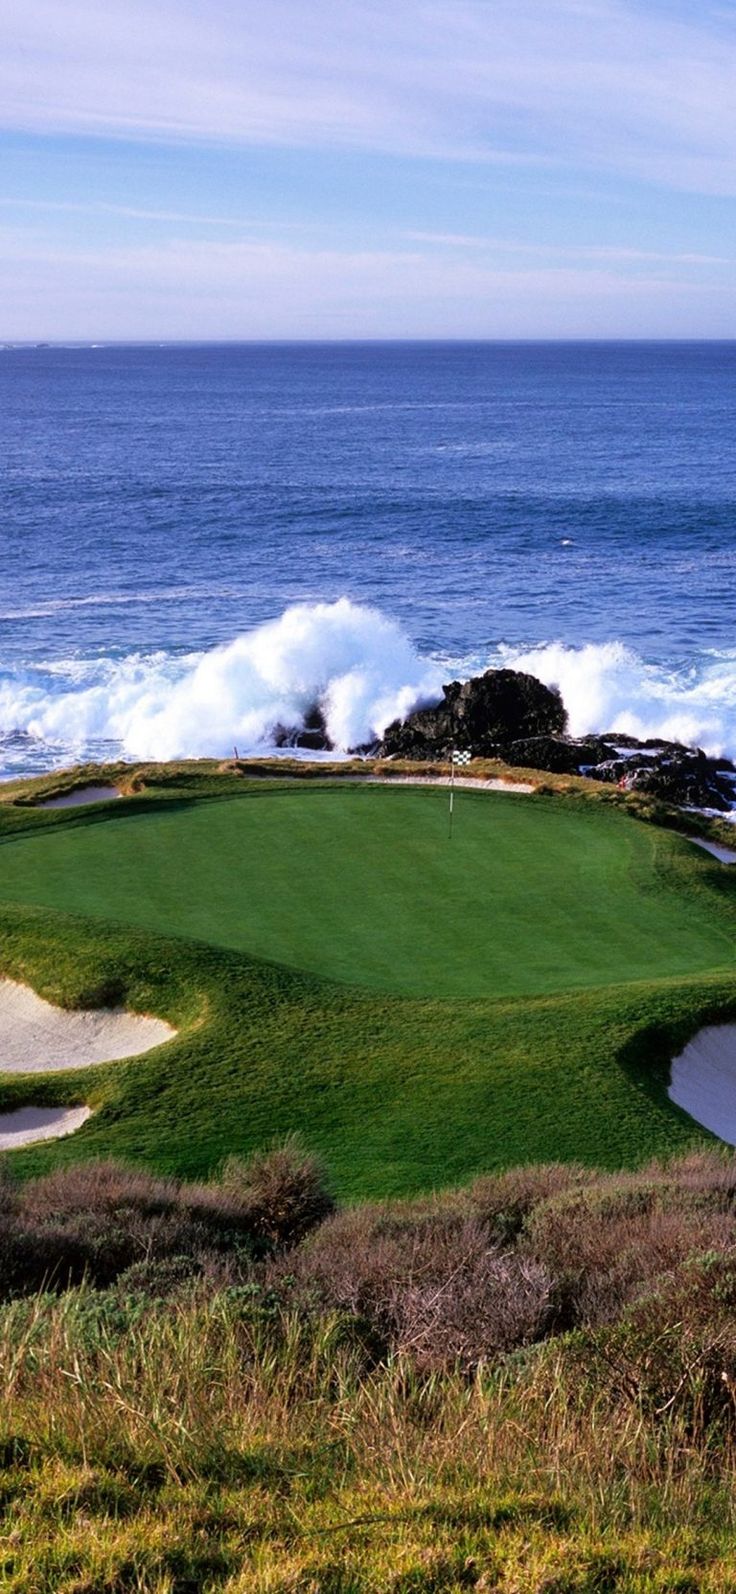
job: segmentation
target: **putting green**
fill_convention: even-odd
[[[4,842],[0,850],[0,897],[7,902],[36,904],[207,942],[335,979],[387,992],[450,998],[524,996],[731,968],[733,959],[733,922],[728,907],[709,886],[714,866],[685,840],[597,805],[482,793],[458,793],[453,839],[449,840],[446,791],[347,786],[267,791],[214,802],[195,802],[138,813],[118,807],[106,820],[91,816]]]

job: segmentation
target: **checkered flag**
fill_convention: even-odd
[[[451,765],[449,785],[449,838],[452,839],[453,823],[455,779],[455,768],[467,766],[471,761],[472,753],[469,749],[461,750],[453,748],[451,756]]]

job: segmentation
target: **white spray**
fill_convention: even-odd
[[[108,744],[130,758],[163,759],[180,756],[226,756],[235,743],[241,751],[265,751],[277,724],[298,730],[309,710],[319,703],[334,747],[344,752],[380,736],[390,721],[439,698],[443,681],[501,664],[523,669],[561,690],[572,734],[617,730],[643,738],[660,737],[701,746],[714,755],[736,756],[736,651],[703,654],[697,664],[670,671],[647,663],[618,641],[575,648],[556,643],[526,650],[504,646],[485,657],[439,661],[420,656],[397,624],[374,609],[345,600],[293,606],[276,619],[207,652],[175,658],[164,653],[118,659],[61,660],[37,670],[0,674],[0,737],[22,732],[55,750],[53,759],[89,756],[89,749]]]

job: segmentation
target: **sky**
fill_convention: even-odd
[[[460,338],[736,337],[736,0],[316,0],[9,0],[0,0],[0,336],[2,340]]]

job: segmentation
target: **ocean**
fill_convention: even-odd
[[[343,749],[367,740],[395,716],[438,694],[442,681],[503,663],[525,668],[562,690],[573,733],[609,729],[685,740],[736,757],[736,343],[395,344],[4,347],[0,351],[1,562],[0,567],[0,774],[32,773],[90,758],[155,758],[267,750],[275,724],[296,725],[316,699],[322,702],[334,742]]]

